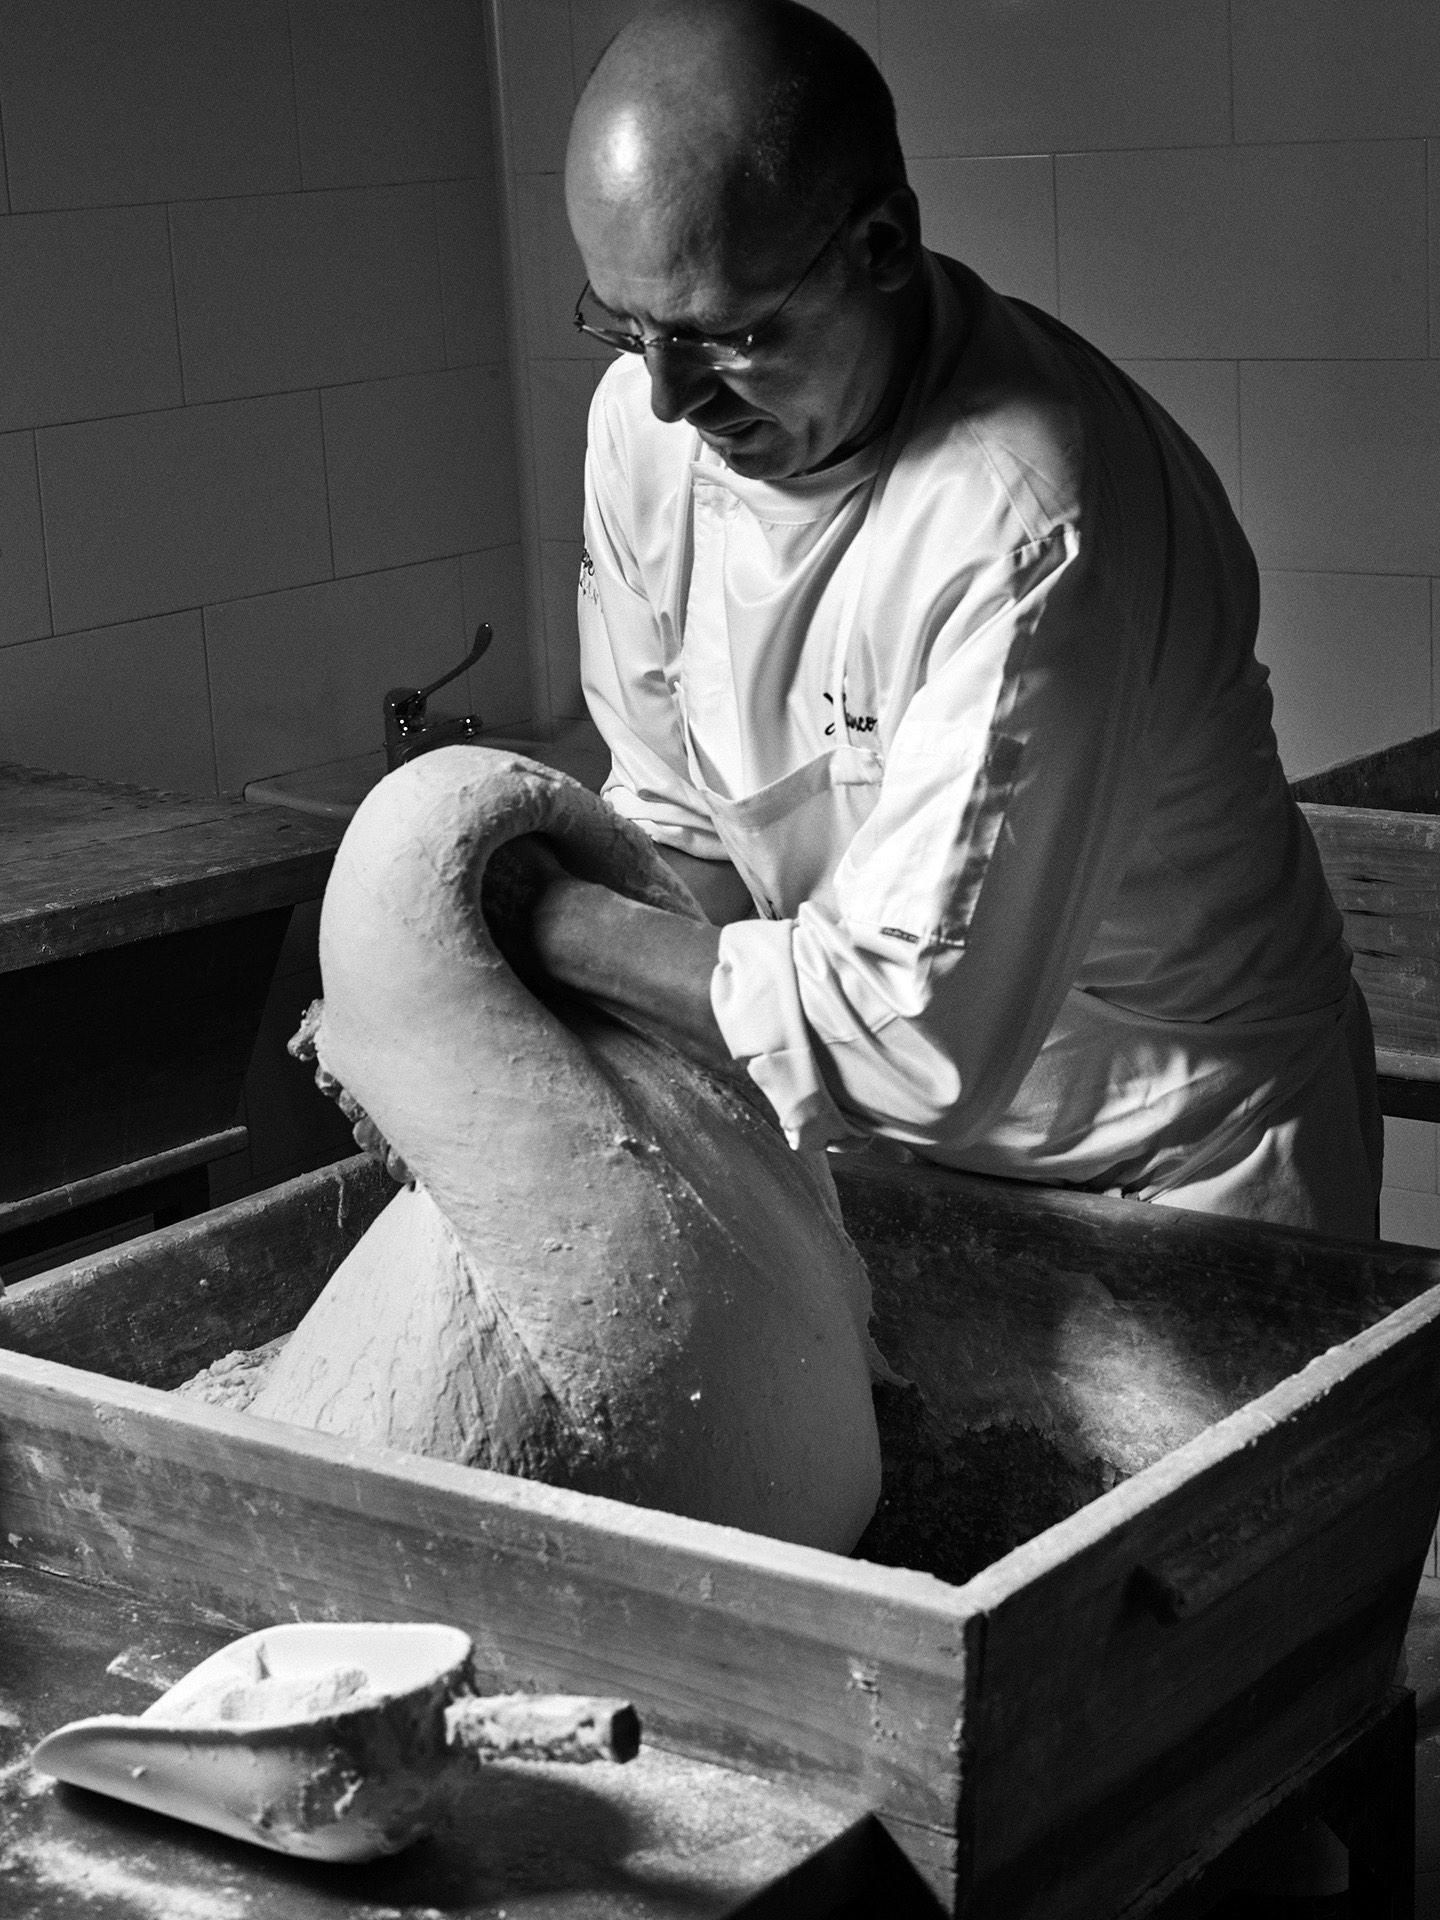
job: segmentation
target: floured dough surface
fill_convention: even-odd
[[[253,1349],[235,1349],[224,1355],[180,1385],[175,1391],[183,1397],[238,1411],[247,1409],[289,1337],[288,1333]]]
[[[841,1225],[824,1157],[793,1154],[753,1092],[698,1066],[664,1042],[585,1009],[542,1005],[501,958],[479,906],[482,875],[492,851],[520,833],[545,833],[574,872],[671,911],[695,913],[692,901],[642,837],[575,782],[518,757],[463,746],[429,754],[386,778],[361,807],[338,854],[322,913],[323,1012],[313,1034],[319,1069],[367,1114],[412,1178],[355,1248],[253,1394],[250,1411],[371,1442],[512,1472],[844,1551],[856,1541],[878,1497],[879,1465],[867,1356],[868,1280]]]

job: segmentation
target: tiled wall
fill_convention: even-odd
[[[1257,550],[1263,578],[1262,656],[1272,668],[1281,753],[1296,775],[1440,725],[1434,669],[1440,608],[1440,4],[1421,0],[815,0],[876,57],[893,91],[929,242],[965,259],[997,286],[1055,312],[1129,367],[1195,436],[1221,473]],[[552,680],[568,698],[585,406],[599,366],[568,325],[583,269],[565,227],[560,172],[572,99],[606,39],[633,9],[627,0],[498,0],[508,183],[515,211],[527,473],[540,523]],[[1389,1122],[1384,1227],[1389,1236],[1440,1245],[1435,1129]]]
[[[497,630],[493,654],[452,697],[501,725],[532,716],[485,17],[479,0],[2,0],[0,37],[0,757],[189,790],[236,789],[249,779],[378,747],[385,688],[433,676],[461,657],[481,617]]]
[[[565,221],[562,174],[569,119],[580,85],[607,40],[635,8],[629,0],[529,0],[494,0],[501,146],[514,301],[514,356],[522,509],[527,537],[532,642],[543,665],[546,718],[560,718],[582,711],[574,602],[580,555],[586,408],[609,355],[573,329],[570,318],[585,274]]]

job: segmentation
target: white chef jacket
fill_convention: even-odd
[[[1362,1055],[1342,926],[1275,752],[1267,677],[1252,653],[1259,596],[1254,561],[1214,472],[1178,426],[1112,364],[1049,317],[994,293],[959,264],[926,254],[930,332],[904,405],[889,436],[829,470],[774,484],[732,474],[688,426],[654,419],[643,360],[619,359],[598,387],[590,417],[580,621],[585,695],[613,756],[606,798],[659,842],[739,866],[761,916],[723,929],[711,1000],[722,1032],[799,1146],[880,1133],[950,1166],[1153,1197],[1176,1195],[1252,1155],[1269,1125],[1291,1121],[1322,1078]]]

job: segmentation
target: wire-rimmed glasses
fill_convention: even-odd
[[[743,330],[710,336],[680,332],[647,335],[614,325],[617,316],[599,300],[587,279],[577,302],[573,322],[576,328],[618,351],[635,355],[659,350],[681,352],[715,368],[736,371],[751,366],[764,334],[768,332],[848,224],[852,214],[848,210],[777,306],[753,326]]]

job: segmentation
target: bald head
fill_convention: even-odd
[[[762,480],[784,479],[841,459],[889,426],[913,367],[926,309],[917,205],[905,179],[890,96],[868,55],[824,18],[789,0],[652,0],[612,41],[587,84],[573,121],[566,173],[567,208],[599,314],[584,325],[645,356],[652,411],[665,423],[687,422],[733,471]]]
[[[783,251],[797,234],[835,222],[862,194],[903,184],[904,170],[889,91],[863,49],[823,17],[788,0],[659,0],[641,10],[610,44],[588,81],[573,121],[567,165],[567,196],[576,230],[659,220],[673,236],[689,231],[696,246]]]

